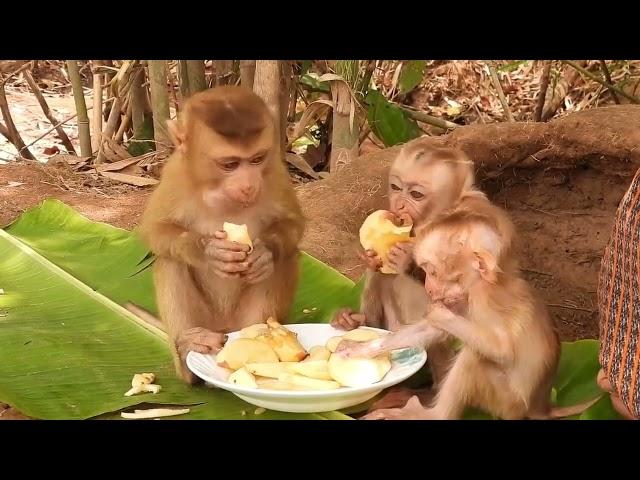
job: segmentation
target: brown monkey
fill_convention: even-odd
[[[157,258],[154,265],[154,278],[160,317],[169,335],[178,373],[187,382],[197,380],[186,367],[185,358],[190,350],[203,353],[217,352],[227,339],[223,333],[262,321],[270,316],[281,319],[287,315],[297,285],[298,269],[298,244],[304,229],[304,219],[279,149],[272,118],[265,104],[257,95],[242,87],[224,86],[194,94],[186,103],[178,121],[169,123],[169,131],[176,148],[163,170],[161,182],[150,198],[140,226],[141,235]],[[254,248],[227,240],[222,228],[224,222],[247,225]]]
[[[443,336],[452,336],[462,341],[463,345],[445,378],[432,408],[424,408],[415,396],[402,408],[376,410],[362,418],[369,419],[456,419],[461,417],[466,406],[474,406],[502,419],[543,418],[567,416],[581,412],[597,400],[561,409],[551,407],[550,396],[560,354],[560,343],[555,327],[545,305],[536,296],[525,280],[512,268],[503,269],[511,254],[500,233],[508,226],[506,215],[496,219],[487,207],[483,213],[461,210],[439,219],[421,230],[415,249],[416,261],[426,273],[425,288],[434,307],[422,321],[388,336],[382,340],[358,346],[351,343],[340,344],[340,351],[347,356],[363,355],[368,356],[392,349],[420,345],[439,340]],[[495,213],[501,210],[493,206]]]
[[[413,232],[426,225],[439,214],[455,206],[466,192],[473,192],[474,174],[473,164],[461,150],[429,145],[430,138],[409,143],[399,153],[390,170],[388,191],[390,211],[402,221],[414,224]],[[361,299],[361,313],[348,309],[339,310],[332,324],[337,328],[352,329],[364,324],[394,331],[403,326],[421,320],[427,311],[429,303],[423,287],[424,273],[412,261],[413,241],[396,244],[389,253],[389,264],[401,274],[391,275],[379,273],[380,262],[372,251],[366,251],[363,257],[367,264],[366,283]],[[440,344],[432,343],[428,355],[435,385],[441,380],[453,356],[453,349],[445,342]],[[398,392],[391,392],[382,405],[391,405],[398,401],[404,404],[408,397],[404,398],[405,392],[397,399]]]

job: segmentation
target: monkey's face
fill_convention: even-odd
[[[450,187],[453,174],[450,166],[440,163],[425,165],[399,158],[392,167],[389,178],[389,191],[390,211],[402,219],[413,224],[418,224],[420,220],[429,217],[434,213],[449,207],[452,202]]]
[[[264,177],[273,156],[273,143],[269,135],[271,130],[267,129],[257,138],[250,142],[230,141],[210,130],[207,135],[192,139],[187,155],[193,168],[194,182],[202,187],[204,202],[209,205],[233,204],[237,206],[248,207],[259,201],[264,188]]]

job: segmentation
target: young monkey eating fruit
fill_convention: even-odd
[[[187,352],[216,353],[226,342],[225,333],[261,322],[267,317],[286,318],[297,285],[299,252],[298,244],[304,229],[304,219],[285,165],[281,156],[272,116],[262,99],[245,87],[225,86],[199,92],[187,100],[178,119],[167,124],[176,149],[163,168],[161,181],[149,200],[140,225],[141,236],[155,255],[154,276],[159,314],[170,338],[177,372],[187,382],[197,381],[185,363]]]
[[[361,299],[361,311],[357,313],[348,308],[338,311],[332,323],[334,327],[349,330],[365,325],[394,331],[405,325],[419,321],[427,312],[429,302],[423,288],[424,274],[412,259],[414,237],[403,239],[398,233],[409,225],[412,232],[428,224],[438,215],[457,204],[466,191],[472,190],[474,179],[473,164],[462,151],[451,148],[432,146],[428,137],[409,143],[402,149],[392,165],[389,176],[389,211],[374,212],[364,223],[361,231],[361,241],[365,249],[371,244],[362,240],[368,238],[366,229],[381,223],[374,215],[396,225],[395,237],[398,241],[386,253],[367,249],[363,256],[368,267],[365,286]],[[441,380],[453,354],[451,347],[445,343],[434,344],[429,349],[428,356],[435,384]]]
[[[544,418],[561,417],[579,413],[598,400],[560,409],[551,407],[550,396],[560,353],[559,338],[545,305],[536,296],[529,286],[508,263],[509,252],[500,233],[505,220],[471,211],[460,210],[435,221],[421,232],[415,248],[416,261],[426,273],[425,288],[433,305],[428,315],[420,322],[405,328],[380,340],[362,344],[340,343],[338,351],[347,356],[374,356],[393,349],[427,344],[448,335],[459,339],[463,344],[443,382],[432,408],[424,408],[416,397],[412,397],[403,408],[381,409],[366,415],[363,419],[459,419],[467,406],[474,406],[501,419]]]

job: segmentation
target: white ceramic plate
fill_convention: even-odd
[[[372,398],[385,389],[400,383],[415,373],[425,364],[427,357],[425,349],[403,349],[391,353],[392,367],[382,381],[372,385],[361,387],[342,387],[338,389],[319,391],[289,391],[249,388],[226,382],[229,372],[215,364],[215,355],[207,355],[189,351],[187,358],[187,366],[196,375],[211,385],[231,392],[248,403],[271,410],[298,413],[316,413],[337,410],[360,404]],[[325,345],[329,338],[347,333],[336,329],[327,324],[288,324],[286,328],[296,333],[301,344],[307,350],[316,345]],[[228,342],[239,338],[239,332],[228,333]],[[386,334],[386,330],[371,329]]]

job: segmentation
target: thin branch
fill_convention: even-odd
[[[70,121],[77,117],[77,113],[72,115],[59,122],[48,130],[43,134],[39,137],[25,147],[30,147],[55,130],[60,126]],[[116,97],[111,97],[113,98],[108,99],[104,102],[105,104],[114,100]],[[92,110],[94,106],[87,107],[87,111]],[[1,128],[0,131],[1,134]]]
[[[609,84],[613,84],[608,67],[607,68],[606,61],[604,60],[600,60],[600,65],[603,72],[605,76],[606,80]],[[615,103],[620,104],[619,98],[617,96],[615,92],[616,91],[611,90],[611,93]]]
[[[7,140],[11,141],[10,134],[7,128],[1,123],[0,124],[0,134],[4,136]]]
[[[23,151],[25,152],[24,157],[31,160],[36,160],[35,156],[28,149],[18,131],[13,121],[7,100],[4,86],[4,83],[0,83],[0,111],[2,114],[6,126],[6,130],[9,135],[7,137],[16,148],[20,155]]]
[[[397,106],[407,113],[407,115],[415,120],[420,121],[445,130],[452,129],[459,127],[459,125],[449,121],[436,117],[430,115],[424,112],[418,111],[410,108],[410,107],[396,103]]]
[[[77,60],[67,60],[67,69],[72,85],[73,95],[77,114],[78,112],[78,131],[80,142],[81,155],[84,157],[91,157],[92,153],[91,136],[89,118],[87,114],[88,109],[86,105],[86,101],[84,96],[84,92],[78,66]]]
[[[539,122],[541,121],[543,109],[545,101],[549,83],[551,67],[551,62],[549,59],[545,64],[542,74],[539,94],[534,115],[534,121]]]
[[[630,101],[635,104],[640,104],[640,99],[628,94],[619,88],[605,81],[600,78],[574,62],[569,60],[564,60],[561,62],[570,66],[582,74],[591,79],[604,86],[613,92],[615,92],[622,96],[626,98]]]
[[[32,66],[32,62],[27,62],[27,63],[23,65],[10,74],[6,77],[4,79],[0,80],[0,87],[3,88],[8,80],[25,70],[30,69]]]
[[[494,87],[497,91],[499,99],[506,117],[509,122],[513,122],[515,121],[509,108],[508,102],[507,101],[496,71],[493,65],[488,64],[488,68],[490,75],[490,77]]]
[[[29,86],[39,103],[45,115],[52,125],[56,125],[58,121],[50,110],[47,102],[29,70],[25,70],[23,75]],[[77,155],[74,147],[63,128],[60,125],[56,130],[63,144],[70,154]]]

